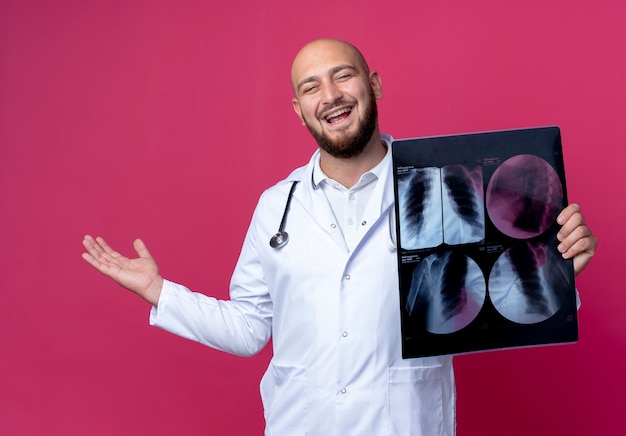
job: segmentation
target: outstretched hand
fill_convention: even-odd
[[[597,247],[598,241],[586,224],[585,220],[580,211],[579,205],[575,204],[571,204],[564,208],[557,218],[557,222],[562,226],[560,230],[557,234],[557,238],[560,243],[557,248],[565,259],[573,258],[574,266],[574,271],[576,275],[586,268],[594,254]]]
[[[98,271],[114,280],[115,282],[137,294],[153,305],[157,305],[164,279],[160,276],[158,266],[145,245],[140,239],[135,240],[133,244],[139,258],[130,259],[113,250],[101,236],[95,239],[88,235],[83,239],[83,245],[87,252],[82,254],[83,259]]]

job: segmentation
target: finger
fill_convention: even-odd
[[[562,225],[557,234],[557,238],[559,241],[563,241],[568,238],[581,227],[586,228],[584,217],[578,211],[568,217],[566,221]]]
[[[94,257],[91,254],[87,253],[82,253],[82,258],[86,261],[92,266],[97,269],[99,269],[100,262]]]
[[[91,236],[87,235],[83,240],[83,244],[87,251],[82,257],[91,264],[95,268],[105,275],[111,275],[115,268],[121,267],[120,260],[123,260],[123,256],[112,250],[104,240],[103,238],[98,237],[94,240]]]
[[[93,239],[91,236],[87,235],[85,235],[82,241],[82,244],[85,249],[85,250],[90,251],[93,244]]]
[[[91,236],[87,235],[86,235],[83,240],[83,245],[89,254],[95,258],[101,257],[102,249],[98,244]]]
[[[108,275],[110,268],[108,264],[103,262],[102,262],[88,253],[83,253],[82,258],[94,268],[103,274]]]
[[[561,244],[559,244],[558,250],[562,253],[564,258],[571,258],[577,256],[578,254],[585,253],[593,255],[597,244],[597,238],[591,234],[590,230],[585,227],[581,227],[582,232],[580,237],[572,237],[571,239],[567,239]],[[574,233],[575,236],[579,231],[578,229]]]
[[[138,255],[142,258],[150,258],[152,257],[147,247],[141,239],[136,239],[133,243],[134,248]]]
[[[559,233],[556,237],[561,241],[557,248],[561,253],[565,253],[570,252],[574,246],[580,247],[580,245],[584,245],[585,242],[578,244],[584,238],[591,236],[591,232],[587,226],[583,225],[579,225],[574,227],[571,231],[567,230]]]
[[[97,237],[96,240],[98,244],[102,249],[105,252],[113,256],[116,256],[120,254],[118,253],[112,249],[102,237]]]
[[[574,203],[570,204],[561,211],[557,218],[557,221],[561,226],[575,214],[580,212],[580,207],[577,203]]]
[[[96,260],[100,262],[107,262],[113,259],[113,256],[106,252],[104,250],[101,243],[98,241],[103,239],[101,238],[96,238],[95,241],[92,237],[88,236],[83,241],[83,245],[89,254]]]
[[[85,235],[82,242],[83,242],[83,246],[87,249],[89,249],[95,244],[95,240],[89,235]]]

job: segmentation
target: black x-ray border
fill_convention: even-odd
[[[521,155],[536,156],[549,164],[557,174],[562,188],[562,206],[567,204],[567,193],[560,130],[558,126],[549,126],[443,136],[393,140],[392,149],[394,174],[396,226],[403,358],[408,358],[467,353],[508,348],[577,342],[578,338],[577,303],[572,260],[563,260],[556,249],[558,243],[556,237],[559,227],[555,222],[538,235],[527,237],[511,237],[501,231],[494,225],[486,208],[487,190],[492,176],[508,159]],[[401,204],[398,185],[399,175],[425,168],[442,168],[449,165],[479,166],[482,170],[484,210],[484,239],[474,242],[452,245],[442,243],[434,247],[403,248],[401,242]],[[480,267],[486,282],[486,297],[479,312],[471,322],[458,330],[447,333],[434,333],[428,330],[423,311],[417,310],[411,314],[407,309],[407,301],[413,279],[413,271],[422,261],[430,256],[440,256],[446,252],[460,253],[470,258]],[[560,296],[561,302],[557,311],[542,321],[529,323],[514,322],[501,314],[492,304],[489,282],[489,278],[495,264],[513,244],[525,243],[545,246],[551,259],[558,259],[558,267],[566,276]],[[545,183],[539,176],[537,184]]]

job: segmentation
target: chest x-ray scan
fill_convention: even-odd
[[[403,344],[403,357],[418,357],[577,341],[576,300],[572,262],[562,258],[556,249],[557,215],[567,203],[560,131],[558,127],[535,128],[435,137],[397,140],[392,144],[396,201],[396,222]]]
[[[484,208],[482,174],[482,168],[475,166],[471,168],[461,165],[450,165],[439,168],[435,167],[407,169],[397,175],[398,191],[399,222],[401,239],[400,244],[403,249],[410,250],[436,247],[444,243],[450,245],[478,242],[484,239]]]
[[[425,329],[429,332],[442,334],[455,332],[467,326],[478,314],[483,304],[486,293],[486,284],[482,272],[476,263],[469,257],[454,251],[447,251],[442,253],[435,253],[430,255],[417,264],[413,271],[411,283],[406,303],[406,310],[409,316],[420,314],[419,318],[423,320]]]

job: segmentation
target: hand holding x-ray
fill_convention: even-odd
[[[574,267],[574,271],[576,275],[586,268],[594,254],[598,243],[597,237],[593,235],[580,211],[580,205],[573,203],[564,208],[557,218],[557,222],[562,226],[560,230],[557,234],[557,239],[561,242],[557,248],[565,259],[573,258]]]

